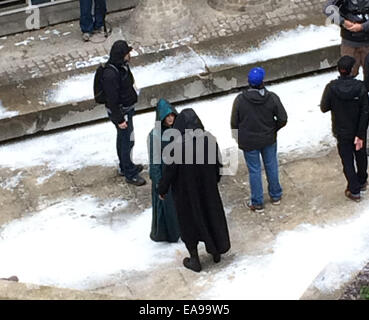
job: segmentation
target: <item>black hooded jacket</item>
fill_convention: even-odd
[[[237,96],[233,105],[231,119],[231,129],[238,129],[238,140],[239,148],[246,151],[257,150],[261,149],[276,142],[277,131],[286,125],[287,121],[287,114],[279,98],[276,94],[265,89],[256,89],[250,88]]]
[[[119,40],[114,43],[111,49],[110,57],[107,63],[115,67],[108,66],[105,70],[103,76],[103,88],[106,98],[106,106],[111,112],[109,116],[113,123],[118,124],[124,122],[124,112],[122,112],[122,108],[127,108],[133,106],[137,101],[137,94],[133,86],[134,84],[134,78],[128,64],[124,60],[124,56],[131,51],[131,47],[129,47],[125,41]]]
[[[369,108],[368,103],[368,95],[365,87],[362,81],[357,80],[350,76],[342,76],[337,79],[330,82],[325,89],[321,101],[320,107],[322,112],[326,112],[331,111],[332,123],[332,131],[334,136],[338,139],[353,139],[357,136],[361,139],[365,139],[368,125]]]

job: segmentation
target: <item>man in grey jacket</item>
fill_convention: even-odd
[[[260,213],[264,211],[264,204],[260,156],[262,157],[268,181],[268,191],[272,204],[279,205],[282,195],[282,190],[279,179],[277,152],[277,131],[286,125],[287,121],[287,114],[278,96],[274,93],[267,90],[264,86],[263,80],[266,73],[263,68],[258,67],[252,69],[248,75],[249,88],[237,96],[233,105],[231,120],[231,128],[238,130],[238,142],[239,148],[243,150],[249,173],[249,180],[251,191],[251,201],[247,204],[251,210]]]

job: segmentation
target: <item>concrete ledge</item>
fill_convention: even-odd
[[[0,280],[0,300],[109,300],[128,299],[126,298],[119,298],[112,296],[94,293],[90,292],[59,288],[46,286],[42,286],[31,284]]]
[[[266,82],[275,81],[302,75],[307,73],[329,69],[335,66],[340,54],[338,45],[307,52],[291,55],[262,62],[239,66],[228,67],[189,77],[170,82],[143,88],[141,90],[136,110],[144,110],[154,108],[159,98],[164,97],[172,103],[181,102],[218,93],[226,92],[235,89],[245,87],[247,83],[247,74],[251,67],[259,65],[267,69]],[[10,105],[16,105],[21,111],[19,115],[11,118],[0,119],[0,141],[4,141],[41,132],[106,118],[106,112],[104,106],[95,104],[94,100],[88,100],[80,102],[56,106],[45,107],[37,106],[27,106],[27,93],[20,94],[20,88],[14,85],[0,89],[10,97]],[[37,79],[29,80],[29,86],[32,92],[37,94],[32,99],[36,103],[42,93],[41,86],[48,87],[47,82],[56,81],[55,77],[51,79]],[[72,74],[76,74],[79,70],[75,70]],[[57,76],[61,78],[62,74]]]
[[[79,20],[80,16],[79,1],[72,1],[70,2],[60,3],[52,5],[40,7],[40,28],[74,20]],[[0,15],[0,37],[3,36],[22,32],[29,31],[26,27],[25,23],[30,14],[26,12],[27,8],[24,8],[24,10],[13,13],[5,14]],[[139,0],[107,0],[107,5],[108,13],[116,11],[129,9],[137,6]]]

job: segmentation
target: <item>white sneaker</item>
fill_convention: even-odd
[[[85,42],[86,42],[90,41],[91,35],[90,33],[83,33],[82,38]]]

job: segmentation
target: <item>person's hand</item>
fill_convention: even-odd
[[[127,122],[125,121],[119,124],[118,125],[119,128],[122,129],[126,129],[128,126]]]
[[[358,32],[363,31],[363,27],[362,24],[356,23],[354,23],[351,27],[345,28],[348,30],[352,32]]]
[[[363,140],[357,137],[356,136],[354,142],[355,146],[355,150],[358,151],[363,148]]]
[[[350,21],[345,19],[343,24],[344,28],[348,29],[354,26],[354,23]]]
[[[159,199],[161,200],[164,200],[165,198],[165,196],[163,195],[159,195]]]

